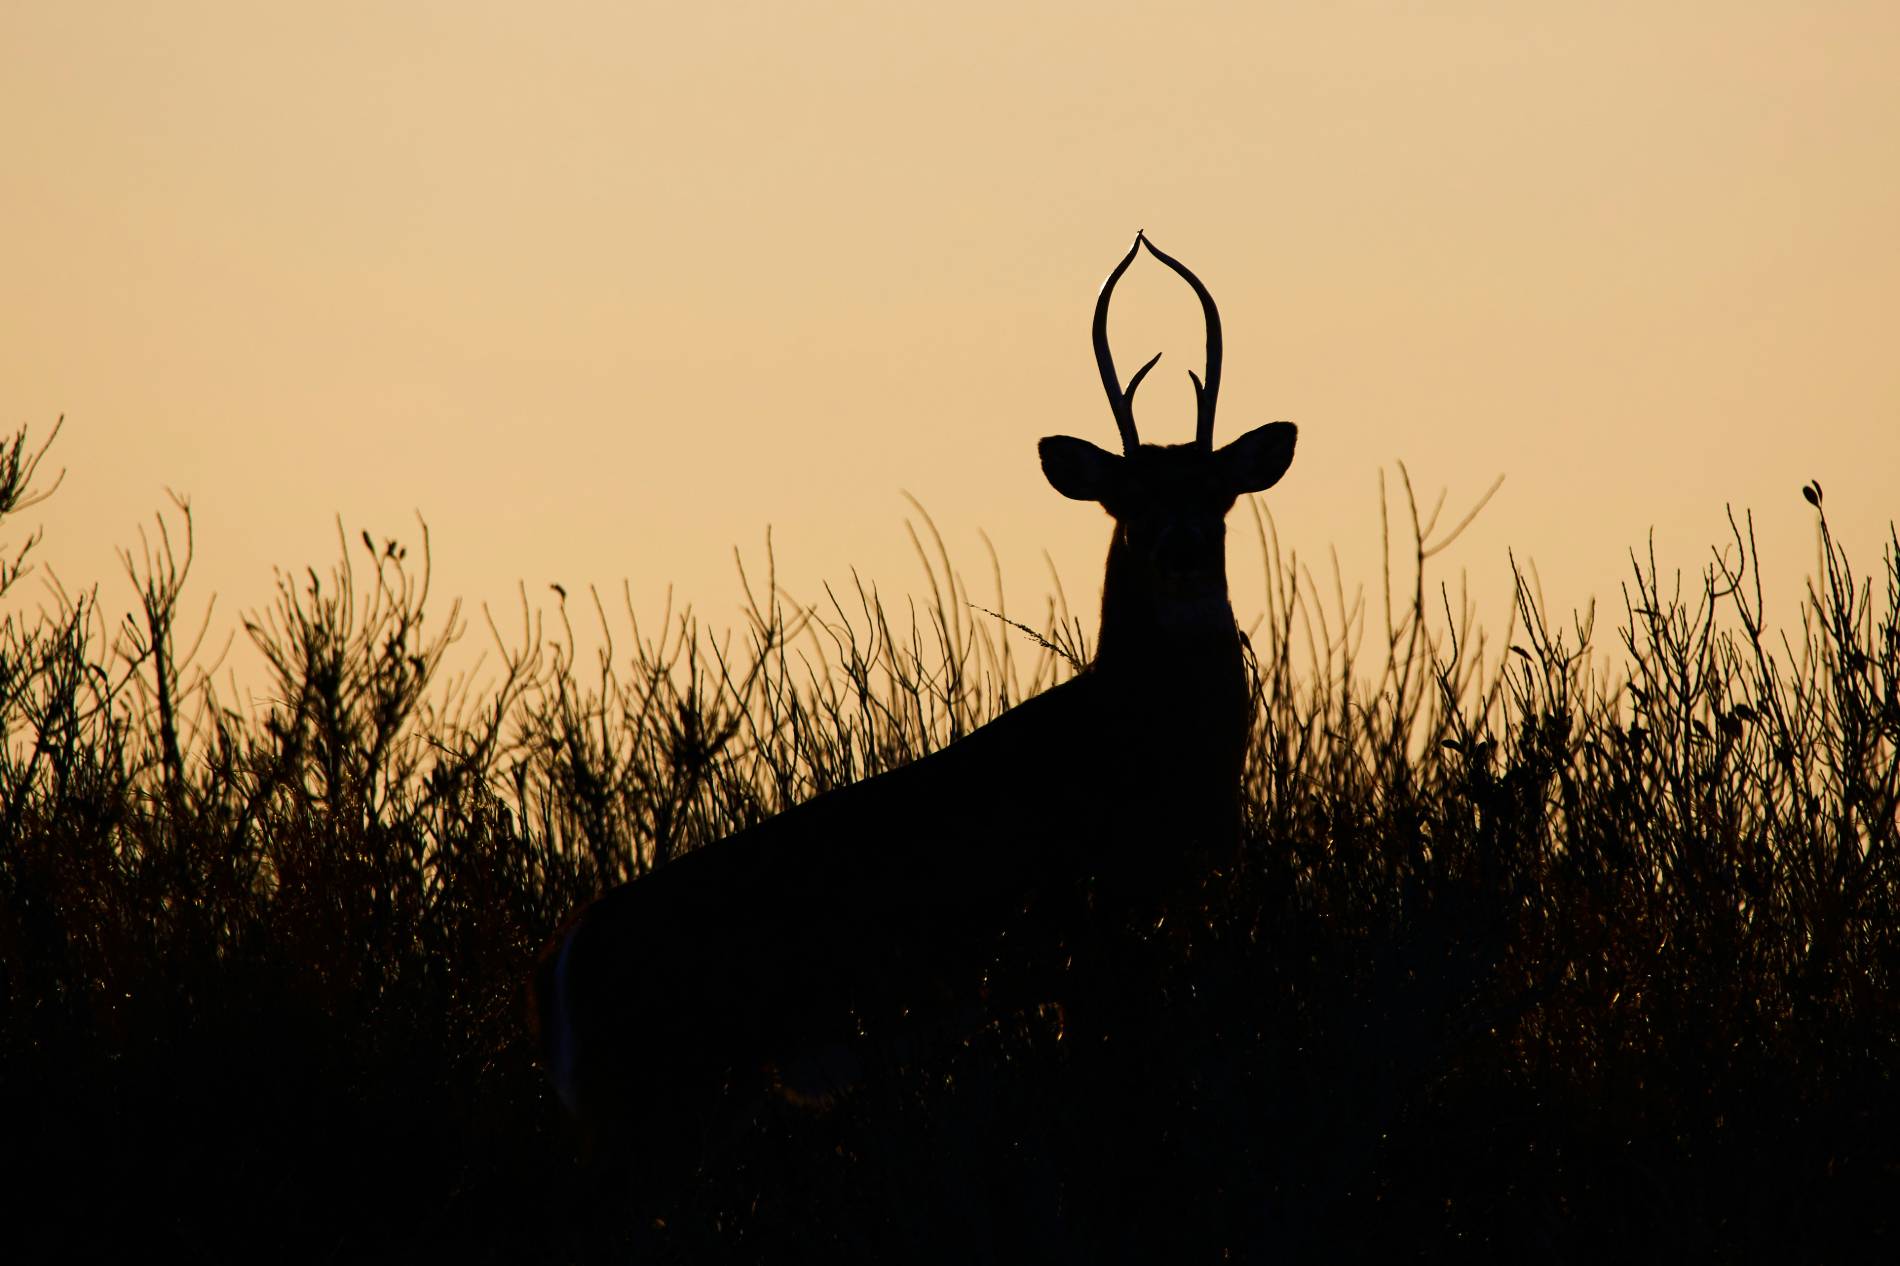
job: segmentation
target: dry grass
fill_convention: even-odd
[[[929,599],[897,610],[861,586],[806,609],[759,577],[744,629],[712,636],[683,612],[648,630],[589,601],[609,651],[583,668],[564,602],[550,630],[527,607],[484,683],[439,678],[460,614],[429,611],[427,544],[348,543],[332,572],[282,578],[276,604],[247,624],[271,671],[263,710],[241,710],[200,670],[180,603],[190,564],[190,512],[178,506],[126,562],[143,598],[137,620],[107,628],[89,592],[27,615],[17,592],[31,546],[10,551],[0,641],[0,1088],[15,1239],[84,1256],[123,1249],[217,1257],[554,1259],[644,1251],[663,1259],[1210,1260],[1357,1255],[1591,1258],[1621,1247],[1730,1259],[1841,1256],[1865,1239],[1892,1241],[1900,1132],[1896,1100],[1896,849],[1900,847],[1900,541],[1871,579],[1853,573],[1811,488],[1825,561],[1795,632],[1766,630],[1747,520],[1687,594],[1638,556],[1612,646],[1585,620],[1557,626],[1520,585],[1515,627],[1492,652],[1428,579],[1433,516],[1412,514],[1409,559],[1376,613],[1330,601],[1269,542],[1270,613],[1252,633],[1261,709],[1248,780],[1248,866],[1224,881],[1210,926],[1148,948],[1140,1028],[1113,1054],[1078,1052],[1040,1013],[1000,1014],[966,1038],[879,1052],[844,1103],[820,1116],[737,1096],[681,1156],[676,1189],[624,1191],[580,1174],[523,1037],[518,988],[534,949],[565,911],[600,889],[796,802],[944,745],[1087,660],[1081,628],[1056,601],[1032,638],[972,603],[934,536]],[[31,499],[37,453],[21,434],[0,453],[0,515]]]

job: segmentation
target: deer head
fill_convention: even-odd
[[[1104,585],[1098,666],[1115,663],[1144,641],[1233,636],[1233,616],[1227,593],[1224,556],[1224,518],[1238,496],[1272,487],[1288,469],[1295,449],[1296,428],[1289,422],[1267,423],[1216,451],[1211,441],[1223,359],[1220,319],[1213,297],[1194,273],[1140,235],[1104,283],[1093,316],[1093,344],[1100,373],[1123,442],[1121,456],[1071,436],[1047,436],[1038,444],[1042,467],[1051,485],[1066,498],[1099,502],[1116,522]],[[1190,373],[1197,399],[1197,432],[1191,444],[1147,445],[1139,439],[1132,407],[1134,393],[1161,356],[1151,357],[1122,388],[1107,338],[1107,316],[1114,287],[1143,247],[1190,284],[1202,304],[1206,330],[1205,378]]]

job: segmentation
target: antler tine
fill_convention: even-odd
[[[1138,235],[1137,246],[1145,243],[1152,254],[1188,282],[1201,302],[1206,330],[1206,381],[1190,372],[1197,395],[1197,419],[1196,442],[1202,449],[1211,451],[1215,410],[1220,383],[1223,345],[1220,319],[1214,299],[1199,278],[1187,267],[1155,246],[1142,235]]]
[[[1160,358],[1159,353],[1136,371],[1125,392],[1119,383],[1107,334],[1107,319],[1112,293],[1118,281],[1136,257],[1146,239],[1139,232],[1134,244],[1108,276],[1099,294],[1093,317],[1092,336],[1098,367],[1126,453],[1132,454],[1140,444],[1132,409],[1132,398],[1142,379]]]

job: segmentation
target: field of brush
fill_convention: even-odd
[[[1352,641],[1291,568],[1275,571],[1269,616],[1251,636],[1258,707],[1247,778],[1244,864],[1209,881],[1204,924],[1167,938],[1128,928],[1129,1017],[1108,1044],[1066,1043],[1053,1008],[999,1006],[955,1035],[868,1051],[861,1078],[823,1112],[738,1088],[708,1105],[700,1138],[656,1141],[674,1181],[636,1184],[582,1163],[534,1058],[521,1005],[525,969],[566,912],[603,888],[822,791],[912,760],[1074,672],[1089,650],[1075,623],[1022,632],[967,604],[945,560],[934,600],[901,619],[861,592],[799,610],[761,583],[746,627],[714,637],[680,613],[644,629],[577,596],[545,630],[530,618],[486,685],[440,679],[457,613],[427,591],[427,542],[347,541],[332,569],[290,578],[248,630],[269,666],[268,712],[240,711],[196,665],[179,616],[190,535],[181,509],[132,561],[143,611],[109,623],[84,595],[50,611],[18,599],[28,543],[1,525],[0,719],[0,1241],[15,1261],[138,1255],[177,1260],[1248,1261],[1411,1258],[1845,1260],[1900,1239],[1900,821],[1900,540],[1866,573],[1835,546],[1812,488],[1821,563],[1797,627],[1766,630],[1746,517],[1705,576],[1681,588],[1638,559],[1613,629],[1546,614],[1521,585],[1514,627],[1490,642],[1441,604],[1415,524],[1397,534],[1420,566],[1367,643]],[[22,434],[0,454],[0,517],[31,502],[36,449]],[[607,657],[576,657],[568,609],[615,638]]]

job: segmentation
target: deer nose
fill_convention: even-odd
[[[1156,557],[1161,570],[1173,574],[1184,574],[1205,569],[1208,565],[1209,533],[1202,525],[1178,522],[1163,529],[1156,542]]]

